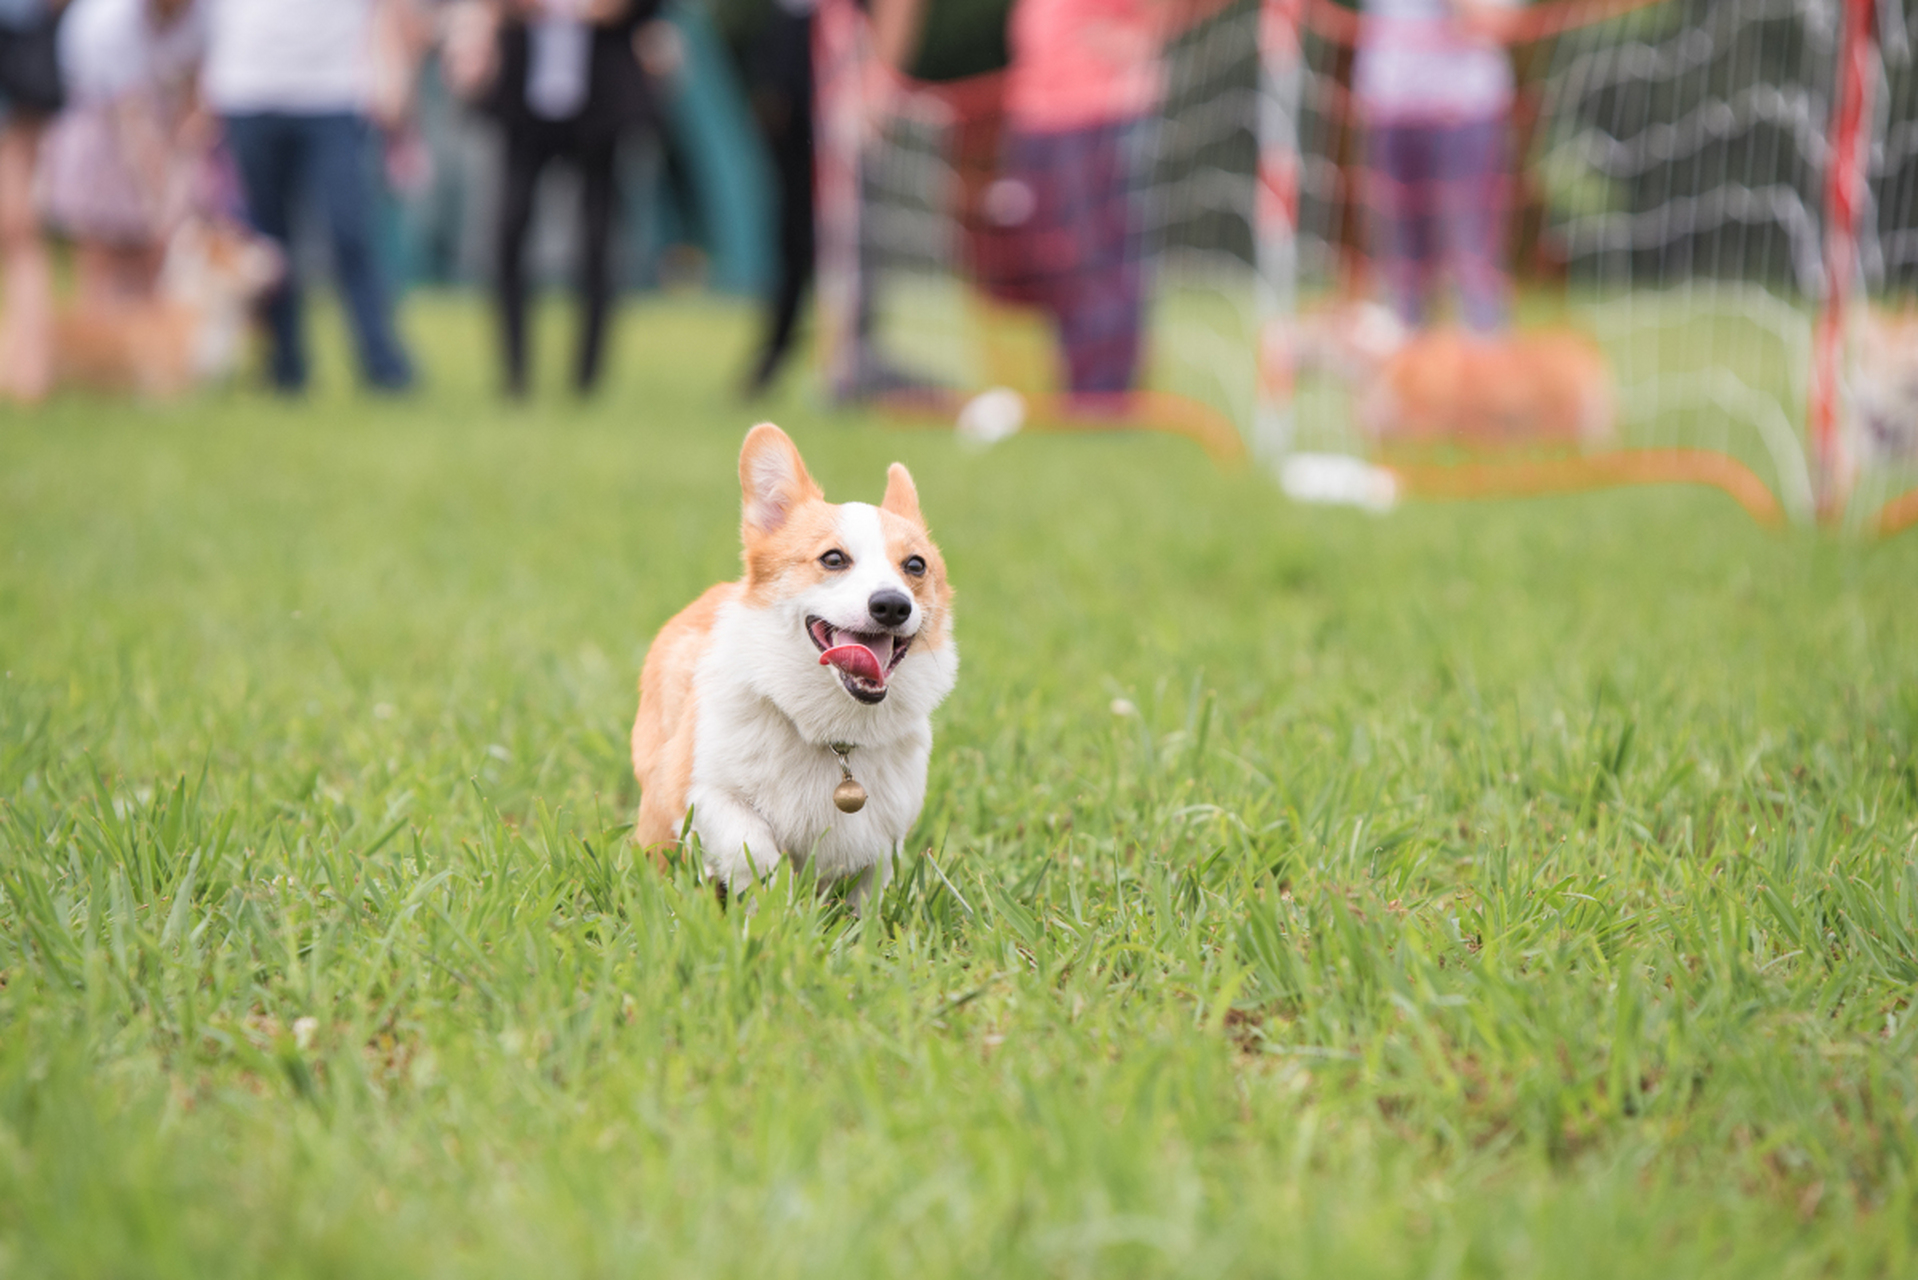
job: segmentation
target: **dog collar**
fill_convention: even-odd
[[[842,773],[842,778],[835,788],[833,794],[833,802],[840,811],[849,814],[857,813],[865,806],[868,797],[865,789],[854,777],[850,768],[849,757],[856,748],[856,744],[834,742],[827,744],[838,759]]]

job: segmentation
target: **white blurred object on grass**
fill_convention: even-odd
[[[990,446],[1017,433],[1024,424],[1026,416],[1026,401],[1017,391],[1003,387],[994,387],[972,398],[960,410],[955,423],[956,432],[963,441],[982,447]]]
[[[1296,453],[1286,458],[1281,466],[1279,478],[1282,490],[1295,501],[1315,504],[1358,506],[1377,513],[1389,512],[1398,500],[1398,484],[1393,472],[1348,455],[1324,453]]]

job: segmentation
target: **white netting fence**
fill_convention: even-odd
[[[1859,524],[1918,487],[1918,327],[1895,319],[1918,285],[1918,87],[1903,10],[1889,0],[1690,0],[1600,5],[1558,0],[1523,12],[1508,38],[1517,89],[1509,119],[1510,201],[1499,251],[1512,278],[1511,333],[1566,331],[1592,343],[1610,383],[1612,419],[1603,433],[1543,443],[1588,462],[1598,455],[1712,455],[1761,486],[1790,517],[1811,518],[1826,479]],[[1352,90],[1354,50],[1366,37],[1360,16],[1327,0],[1242,0],[1194,22],[1167,44],[1161,105],[1128,142],[1145,345],[1135,384],[1208,408],[1262,452],[1328,452],[1391,460],[1392,438],[1365,422],[1361,402],[1377,370],[1300,358],[1356,299],[1380,293],[1364,126]],[[1056,390],[1064,381],[1056,327],[993,262],[1006,241],[1000,100],[990,84],[904,87],[857,144],[857,240],[838,255],[841,329],[864,336],[840,347],[840,390],[935,387],[959,396],[993,385]],[[1859,175],[1856,251],[1834,236],[1834,192],[1849,171]],[[1838,353],[1841,375],[1820,381],[1820,346]],[[1818,404],[1830,406],[1835,443],[1821,449]],[[1849,42],[1861,12],[1874,9],[1865,42]],[[1846,110],[1863,111],[1851,135]]]
[[[825,296],[844,311],[836,390],[843,394],[962,396],[999,384],[1037,395],[1069,392],[1072,381],[1046,291],[1044,249],[1032,249],[1048,231],[1044,205],[1005,164],[1014,130],[1006,115],[1003,75],[941,86],[892,80],[881,93],[870,90],[870,60],[839,63],[839,88],[863,80],[865,124],[858,139],[856,246],[827,247]],[[1131,385],[1192,405],[1233,437],[1253,415],[1257,372],[1254,203],[1258,148],[1259,9],[1255,0],[1237,0],[1176,30],[1165,47],[1162,93],[1154,109],[1130,126],[1118,147],[1128,269],[1139,273],[1141,349]],[[844,230],[823,207],[828,236]]]

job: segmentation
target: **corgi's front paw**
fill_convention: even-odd
[[[777,870],[782,858],[775,835],[764,819],[743,803],[726,797],[709,795],[700,798],[694,803],[692,826],[699,839],[708,876],[725,884],[733,893],[749,887],[757,881],[769,877]]]

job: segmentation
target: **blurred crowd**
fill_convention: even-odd
[[[334,278],[365,387],[403,393],[418,373],[394,320],[394,287],[375,224],[383,190],[418,188],[432,162],[420,128],[420,68],[494,134],[488,273],[496,299],[501,390],[518,397],[529,390],[527,245],[542,173],[561,165],[576,175],[578,223],[570,237],[580,311],[571,385],[584,394],[599,383],[612,305],[621,145],[660,127],[662,91],[687,74],[683,37],[654,0],[0,0],[0,396],[31,403],[65,380],[164,392],[231,371],[253,320],[265,328],[271,384],[293,394],[310,379],[303,278],[323,259]],[[1164,47],[1228,0],[863,0],[878,66],[897,83],[991,82],[993,110],[973,116],[958,141],[966,264],[985,293],[1050,316],[1070,392],[1090,397],[1127,391],[1139,375],[1143,204],[1153,119],[1165,92]],[[1385,295],[1406,325],[1422,324],[1438,276],[1455,279],[1468,325],[1490,331],[1504,322],[1504,154],[1513,80],[1497,31],[1510,0],[1363,0],[1370,21],[1355,64],[1354,97],[1365,117],[1373,248]],[[767,161],[774,269],[748,393],[769,387],[790,351],[815,260],[813,0],[707,0]],[[57,306],[48,235],[71,246],[73,284]],[[325,255],[297,252],[296,226],[322,227]],[[870,329],[871,297],[860,298],[860,334]]]
[[[523,252],[537,179],[555,160],[573,166],[581,176],[580,289],[583,315],[573,382],[589,392],[599,377],[609,301],[614,152],[622,136],[651,122],[650,82],[672,75],[676,43],[647,0],[0,0],[0,396],[31,403],[70,378],[164,391],[224,371],[236,359],[249,310],[265,323],[272,385],[296,393],[309,381],[301,255],[294,252],[294,227],[305,216],[320,222],[364,385],[396,393],[413,386],[416,367],[394,324],[393,285],[376,239],[376,213],[383,186],[404,186],[426,160],[415,120],[419,66],[435,52],[446,84],[498,129],[503,153],[496,269],[504,389],[517,396],[527,389]],[[73,289],[56,306],[49,234],[72,245]]]

